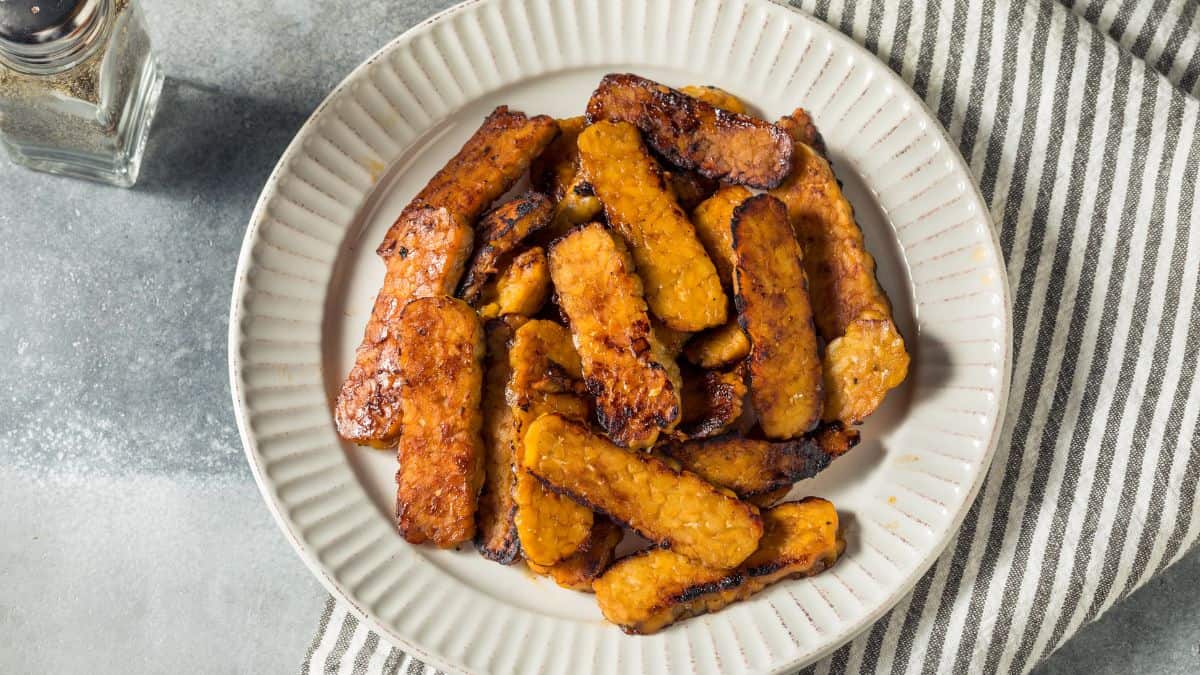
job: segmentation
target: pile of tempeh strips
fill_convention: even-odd
[[[844,548],[833,504],[813,497],[778,504],[797,481],[813,476],[858,443],[857,425],[906,377],[909,358],[857,223],[824,152],[820,135],[802,108],[773,124],[750,115],[741,100],[713,86],[674,90],[632,74],[604,76],[581,117],[558,120],[497,108],[461,149],[406,206],[377,250],[388,270],[334,411],[339,432],[348,442],[398,450],[396,521],[405,540],[448,548],[472,540],[483,555],[504,565],[521,561],[565,587],[595,592],[604,617],[631,633],[653,633],[677,620],[719,609],[783,578],[816,574],[833,564]],[[644,550],[613,562],[626,528],[648,541]],[[528,175],[532,189],[496,204]]]

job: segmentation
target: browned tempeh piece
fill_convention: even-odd
[[[802,143],[817,151],[823,157],[827,157],[827,150],[824,140],[808,112],[802,108],[796,108],[791,115],[781,118],[776,124],[782,128],[797,142]],[[795,175],[795,163],[791,175]],[[795,161],[795,153],[792,157]]]
[[[587,114],[589,121],[612,120],[632,123],[644,133],[648,144],[677,166],[695,170],[707,177],[765,189],[776,186],[787,174],[791,166],[792,146],[790,137],[783,129],[762,120],[724,110],[650,80],[631,74],[611,74],[604,77],[588,103]]]
[[[822,417],[822,368],[800,248],[791,232],[784,203],[764,193],[743,201],[733,212],[733,243],[736,256],[735,299],[740,323],[750,340],[751,350],[748,360],[751,398],[765,436],[775,439],[793,438],[813,428]]]
[[[798,439],[775,442],[741,437],[735,434],[676,443],[661,444],[656,449],[679,462],[682,467],[717,485],[732,490],[743,499],[772,492],[818,474],[836,458],[858,443],[859,433],[836,422],[822,427],[812,434]]]
[[[721,108],[730,112],[738,114],[750,114],[743,101],[726,90],[710,85],[689,85],[680,88],[680,92],[707,103],[717,108]]]
[[[526,237],[549,224],[554,206],[550,199],[541,193],[528,191],[508,201],[483,216],[477,227],[479,243],[463,280],[459,296],[470,304],[477,306],[486,282],[499,270],[502,259],[517,248]]]
[[[398,317],[405,305],[413,298],[452,294],[470,254],[473,238],[472,229],[454,219],[446,209],[423,205],[410,205],[404,217],[391,227],[388,239],[390,248],[383,252],[387,271],[367,324],[363,340],[356,353],[355,363],[342,386],[335,407],[335,421],[341,437],[356,444],[382,448],[393,447],[400,434]]]
[[[844,551],[845,542],[840,533],[838,515],[832,504],[823,499],[808,498],[800,501],[781,504],[763,513],[764,533],[757,550],[734,570],[723,570],[701,564],[669,550],[649,550],[619,561],[593,585],[599,605],[606,619],[632,634],[652,634],[681,619],[717,611],[730,604],[747,598],[779,580],[815,575],[831,567]]]
[[[572,555],[586,539],[593,526],[593,515],[590,510],[548,490],[523,468],[523,439],[530,424],[543,414],[556,413],[577,420],[586,420],[589,411],[583,393],[581,365],[568,331],[558,324],[543,320],[532,320],[516,331],[509,355],[511,374],[507,387],[507,397],[515,423],[512,452],[517,459],[516,483],[513,497],[517,505],[516,524],[523,551],[528,563],[550,566]]]
[[[732,320],[719,327],[698,334],[685,346],[684,353],[687,359],[692,363],[703,368],[718,368],[739,362],[745,358],[750,350],[749,340],[737,320]]]
[[[705,177],[696,172],[677,168],[670,171],[664,171],[664,177],[679,205],[685,212],[689,212],[714,194],[718,189],[719,185],[717,181]]]
[[[527,563],[531,570],[540,574],[549,575],[559,586],[583,592],[592,592],[592,584],[609,566],[613,559],[616,546],[620,543],[624,533],[620,527],[607,518],[598,515],[588,537],[574,554],[551,566],[543,566],[531,562]]]
[[[732,428],[742,415],[744,398],[747,392],[742,369],[737,368],[729,372],[703,371],[697,373],[685,372],[683,379],[683,412],[679,432],[688,438],[705,438],[718,435]]]
[[[526,320],[521,316],[508,316],[502,319],[492,319],[485,324],[487,354],[483,398],[483,437],[485,449],[484,482],[478,505],[475,546],[483,556],[501,564],[511,564],[520,558],[520,547],[515,524],[516,504],[512,496],[516,480],[514,451],[518,444],[516,422],[513,412],[506,399],[506,388],[511,372],[509,361],[509,348],[515,332]]]
[[[419,202],[446,209],[459,222],[471,226],[492,203],[510,189],[529,167],[531,163],[559,134],[559,127],[553,118],[543,115],[528,117],[523,113],[500,106],[494,110],[460,150],[429,182],[414,198],[414,203]]]
[[[900,385],[906,377],[910,359],[903,338],[890,317],[884,317],[873,311],[866,311],[850,323],[844,335],[826,345],[824,357],[824,386],[827,393],[823,418],[857,424],[877,409],[889,391]]]
[[[528,563],[543,566],[553,566],[575,554],[586,540],[593,525],[593,515],[591,510],[549,490],[526,471],[518,473],[514,494],[517,505],[516,523],[523,553]]]
[[[400,429],[397,396],[398,377],[395,361],[399,353],[393,339],[395,326],[390,325],[410,299],[453,294],[471,254],[474,221],[496,199],[505,193],[526,171],[531,161],[559,134],[554,119],[544,116],[530,117],[502,106],[495,109],[454,157],[442,168],[403,210],[376,251],[387,265],[387,272],[366,327],[353,367],[343,384],[335,408],[335,420],[340,436],[353,443],[384,448],[394,446]]]
[[[484,286],[478,305],[479,314],[485,319],[506,315],[519,315],[531,317],[537,314],[548,300],[551,290],[548,262],[543,247],[532,247],[517,254],[505,265],[497,276]]]
[[[532,237],[536,244],[548,245],[574,226],[594,220],[602,212],[602,207],[586,179],[579,171],[579,158],[577,138],[587,123],[584,116],[556,120],[561,133],[532,164],[530,170],[531,182],[535,188],[551,197],[556,202],[552,224],[537,233]]]
[[[719,187],[718,182],[693,171],[676,169],[667,173],[668,182],[671,186],[681,207],[686,211],[690,211],[703,201],[711,196]],[[683,93],[720,108],[736,113],[745,114],[746,110],[741,101],[727,92],[716,87],[704,86],[690,86],[680,89]]]
[[[671,328],[682,331],[695,331],[722,323],[726,317],[728,301],[712,263],[696,235],[695,229],[665,185],[660,169],[642,143],[636,127],[620,122],[596,122],[583,131],[578,140],[582,169],[603,204],[609,223],[629,244],[650,310]]]
[[[477,501],[483,481],[484,448],[481,433],[482,363],[485,351],[483,331],[476,313],[467,304],[447,296],[414,299],[401,312],[399,326],[401,386],[400,391],[403,430],[398,447],[399,469],[397,473],[397,524],[402,535],[411,543],[432,542],[440,547],[449,547],[473,539]]]
[[[742,502],[691,473],[675,471],[660,459],[649,454],[630,452],[589,431],[585,426],[556,415],[544,415],[531,425],[525,437],[525,467],[550,488],[629,526],[647,538],[680,554],[715,567],[730,568],[742,562],[756,547],[762,532],[757,508]]]
[[[572,337],[582,362],[583,373],[588,390],[595,398],[596,416],[614,442],[624,447],[644,448],[652,446],[661,431],[673,429],[680,416],[680,384],[678,367],[653,332],[642,295],[641,281],[635,273],[631,258],[620,242],[601,225],[591,224],[574,229],[556,242],[551,251],[551,273],[561,309],[569,320]]]
[[[824,383],[827,398],[823,418],[859,423],[880,405],[888,391],[898,386],[906,377],[910,358],[893,318],[890,302],[877,280],[875,260],[866,249],[863,235],[827,159],[811,144],[821,140],[805,111],[798,109],[779,123],[795,137],[794,168],[785,181],[771,192],[786,204],[791,225],[804,250],[804,264],[809,282],[817,327],[827,344],[824,359]]]
[[[731,226],[733,210],[742,202],[753,195],[746,187],[733,185],[723,187],[701,203],[693,210],[691,219],[699,237],[715,266],[723,285],[728,288],[732,289],[734,261]]]
[[[875,260],[866,249],[862,232],[855,220],[852,207],[843,194],[828,161],[806,144],[797,140],[793,171],[782,185],[770,192],[787,206],[789,222],[805,254],[804,261],[817,328],[826,342],[831,342],[844,334],[850,323],[864,312],[872,311],[890,319],[892,307],[877,280]],[[787,116],[781,124],[790,120],[787,128],[798,134],[803,133],[796,118]]]

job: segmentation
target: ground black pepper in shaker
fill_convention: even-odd
[[[152,54],[144,20],[135,0],[0,0],[0,142],[14,162],[42,171],[98,180],[127,188],[136,182],[146,139],[162,86],[162,75]]]

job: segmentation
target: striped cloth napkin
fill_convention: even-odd
[[[856,39],[902,76],[937,115],[967,160],[998,225],[1014,301],[1014,374],[1003,435],[990,473],[958,536],[912,592],[871,628],[811,669],[818,673],[873,672],[1025,672],[1080,629],[1182,555],[1196,541],[1200,519],[1194,519],[1200,464],[1200,392],[1192,396],[1200,341],[1200,216],[1195,185],[1200,161],[1200,3],[1195,0],[1062,0],[905,0],[803,0],[794,4]],[[360,625],[343,605],[330,600],[302,672],[421,673],[426,668]]]

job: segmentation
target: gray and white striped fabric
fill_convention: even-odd
[[[869,630],[811,669],[817,673],[876,672],[1024,672],[1193,546],[1200,528],[1196,487],[1200,472],[1200,392],[1193,389],[1200,344],[1200,216],[1195,185],[1200,164],[1200,3],[1195,0],[1081,0],[1077,3],[1027,0],[804,0],[795,4],[853,37],[897,71],[930,106],[966,158],[998,225],[1014,301],[1014,368],[1008,414],[994,464],[957,537],[911,593]],[[421,673],[425,666],[382,641],[331,599],[302,672]]]

